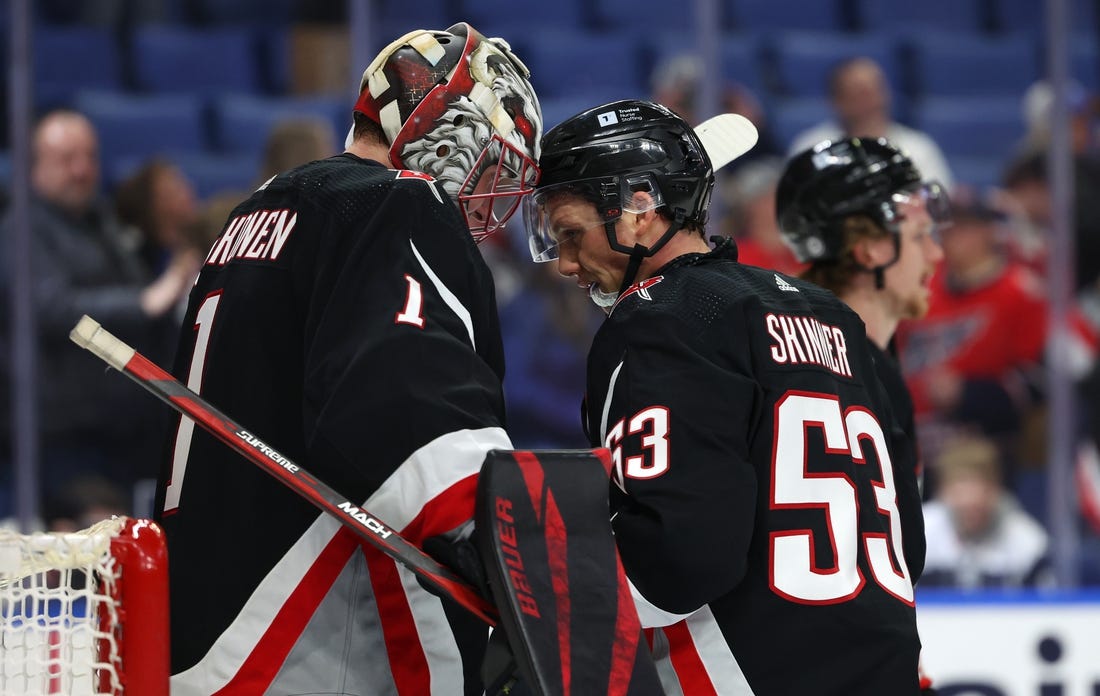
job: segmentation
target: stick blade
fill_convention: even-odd
[[[724,113],[706,120],[694,129],[710,159],[714,170],[716,171],[746,153],[757,143],[759,136],[757,129],[747,118],[738,114]]]
[[[575,450],[571,451],[493,451],[488,454],[480,475],[475,513],[479,529],[492,531],[477,536],[490,587],[501,615],[501,623],[522,674],[535,694],[606,694],[620,696],[661,696],[663,691],[642,630],[614,542],[609,516],[608,497],[609,456],[606,450]]]

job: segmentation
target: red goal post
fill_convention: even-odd
[[[167,554],[162,530],[150,520],[115,517],[78,532],[19,534],[10,530],[0,530],[0,694],[38,696],[42,694],[167,696],[169,671],[168,636]]]

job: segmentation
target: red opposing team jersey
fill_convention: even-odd
[[[928,370],[947,369],[963,378],[999,380],[1015,370],[1036,366],[1040,361],[1046,338],[1046,306],[1039,277],[1022,265],[1010,264],[997,277],[981,287],[960,291],[951,289],[942,268],[932,281],[929,312],[924,319],[903,323],[898,332],[901,361],[918,416],[929,412],[932,408],[923,384]]]
[[[739,262],[745,264],[771,270],[775,270],[788,275],[799,276],[805,269],[807,264],[798,262],[794,255],[786,245],[770,249],[750,238],[736,240]]]

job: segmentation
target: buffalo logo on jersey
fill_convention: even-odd
[[[656,276],[633,284],[618,297],[611,309],[612,311],[626,298],[635,294],[647,301],[652,301],[652,295],[650,294],[649,289],[663,280],[663,276]]]

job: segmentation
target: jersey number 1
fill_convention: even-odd
[[[914,600],[914,590],[903,553],[901,522],[891,461],[882,429],[874,415],[863,408],[851,408],[842,413],[837,397],[820,394],[789,392],[776,405],[775,446],[770,500],[772,509],[822,508],[826,518],[834,567],[816,568],[815,537],[809,528],[770,533],[771,589],[796,603],[827,604],[846,601],[858,595],[865,581],[857,563],[862,542],[873,578],[886,592],[911,605]],[[876,508],[889,519],[889,533],[860,530],[856,485],[842,472],[807,471],[806,463],[808,459],[806,433],[812,427],[823,431],[826,453],[849,455],[855,464],[865,465],[864,447],[873,447],[880,465],[881,481],[873,481]],[[891,548],[898,566],[891,559]]]
[[[197,313],[194,326],[197,333],[186,385],[191,390],[199,394],[201,387],[205,362],[214,318],[221,295],[220,291],[205,298]],[[178,508],[188,458],[194,430],[194,422],[186,416],[181,416],[174,443],[170,479],[166,488],[164,508],[163,512],[168,513]]]

